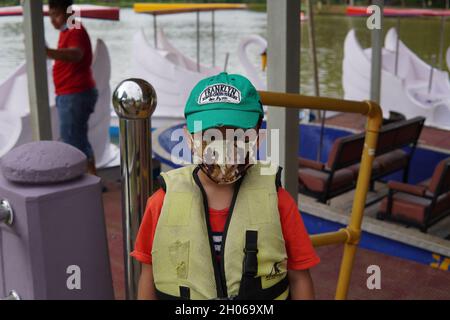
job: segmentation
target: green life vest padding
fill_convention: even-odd
[[[223,235],[220,262],[215,257],[209,221],[209,211],[205,193],[197,175],[199,167],[189,166],[162,173],[166,192],[162,209],[157,225],[152,250],[153,272],[155,287],[162,297],[177,297],[193,299],[211,299],[232,297],[254,299],[286,299],[289,292],[287,281],[287,257],[278,208],[276,173],[267,173],[260,170],[268,169],[259,164],[255,164],[247,171],[246,175],[237,182],[228,218]],[[248,252],[247,263],[251,264],[251,260],[257,261],[253,275],[249,271],[243,288],[244,259],[247,255],[244,251]],[[252,238],[258,252],[252,252],[250,243]]]

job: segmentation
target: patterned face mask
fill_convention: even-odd
[[[191,139],[193,149],[194,163],[198,163],[201,170],[213,181],[218,184],[231,184],[239,180],[252,165],[250,159],[251,151],[251,147],[249,143],[239,143],[235,141],[219,140],[215,140],[210,142],[193,140]]]

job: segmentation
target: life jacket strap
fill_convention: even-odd
[[[243,274],[248,277],[254,277],[257,275],[258,267],[258,263],[257,256],[258,250],[257,245],[258,231],[248,230],[246,232],[246,239],[244,251],[245,255],[244,257]]]
[[[190,300],[190,289],[189,287],[181,286],[179,287],[180,291],[180,297],[185,300]]]
[[[248,230],[246,232],[246,241],[244,251],[245,253],[243,265],[243,272],[238,295],[235,299],[240,300],[251,300],[255,299],[262,300],[273,300],[283,294],[289,287],[289,283],[287,275],[280,281],[271,287],[264,289],[262,287],[261,278],[257,277],[258,265],[257,255],[258,251],[257,245],[258,231]]]

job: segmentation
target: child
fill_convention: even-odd
[[[199,82],[192,91],[185,108],[188,136],[193,154],[201,160],[199,164],[176,169],[162,174],[162,187],[149,198],[132,256],[143,264],[138,291],[138,299],[288,299],[314,299],[313,285],[308,269],[320,262],[313,248],[297,208],[297,203],[280,184],[279,174],[262,174],[262,164],[250,162],[248,152],[240,163],[218,163],[215,151],[203,151],[199,146],[207,148],[220,140],[198,141],[199,134],[205,140],[209,129],[224,134],[236,129],[249,131],[258,130],[263,118],[263,111],[257,91],[247,78],[239,75],[222,73]]]

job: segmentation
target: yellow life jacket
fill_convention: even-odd
[[[166,192],[162,209],[157,225],[152,249],[153,277],[158,296],[163,299],[287,299],[289,292],[287,273],[287,257],[278,208],[276,174],[261,175],[261,164],[254,164],[236,184],[232,202],[223,234],[220,261],[216,260],[209,219],[209,211],[206,194],[197,176],[199,167],[189,166],[177,169],[161,174]]]

